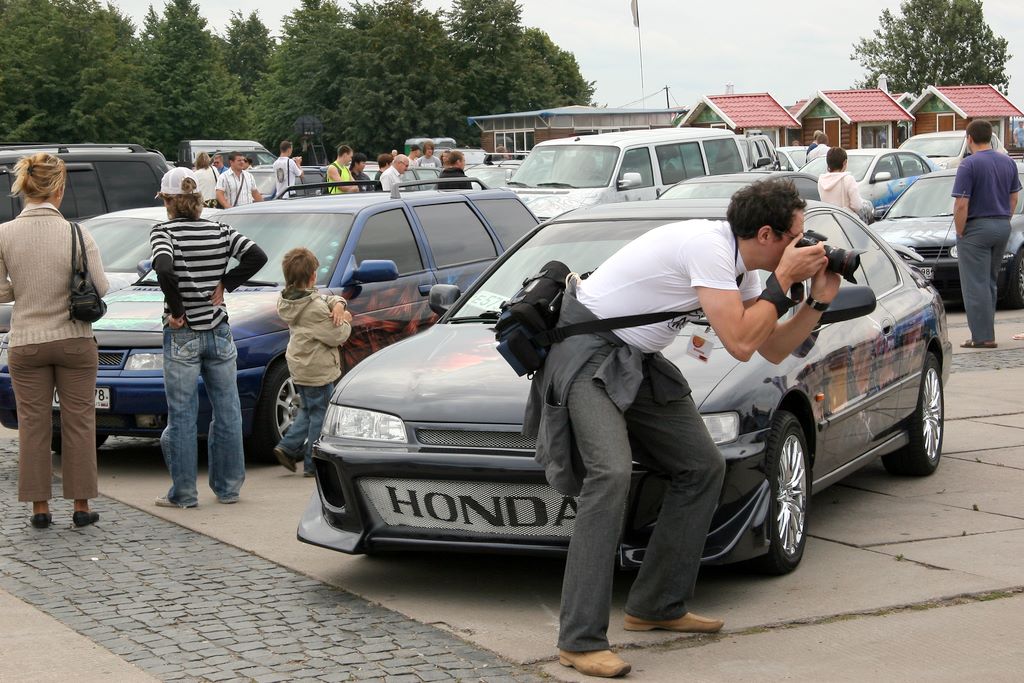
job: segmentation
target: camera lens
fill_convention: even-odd
[[[856,284],[855,275],[856,270],[860,267],[860,254],[863,252],[856,250],[847,250],[824,245],[827,258],[828,259],[826,269],[840,275],[849,282]]]

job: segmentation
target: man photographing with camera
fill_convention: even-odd
[[[678,317],[652,324],[568,337],[550,347],[543,369],[534,375],[523,431],[537,437],[537,456],[551,485],[562,494],[579,497],[564,577],[559,632],[560,662],[590,676],[623,676],[631,666],[609,650],[607,637],[615,557],[630,486],[633,459],[666,476],[669,482],[656,526],[626,604],[624,628],[639,631],[717,632],[724,622],[689,613],[686,603],[692,596],[707,532],[720,494],[726,464],[704,424],[680,370],[660,354],[688,321],[706,320],[711,330],[691,336],[689,354],[702,360],[715,351],[714,334],[733,357],[746,362],[757,352],[773,363],[781,362],[809,336],[839,289],[840,275],[828,270],[829,259],[822,243],[797,246],[803,236],[804,203],[790,181],[763,180],[735,193],[728,209],[727,221],[689,220],[657,227],[621,248],[586,279],[569,282],[557,326],[630,315],[677,311]],[[798,305],[787,295],[791,286],[811,278],[810,296]],[[763,287],[755,270],[773,273]],[[795,306],[799,309],[783,323],[778,320]]]

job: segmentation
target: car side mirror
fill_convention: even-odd
[[[618,190],[625,190],[635,187],[639,187],[642,183],[642,178],[640,173],[636,172],[625,172],[618,182]]]
[[[821,317],[820,324],[827,324],[849,320],[869,314],[876,309],[876,298],[872,289],[865,285],[855,285],[853,286],[844,286],[840,288],[835,298]]]
[[[430,287],[428,301],[430,309],[435,313],[442,316],[458,299],[462,295],[458,286],[449,284],[436,284]]]
[[[755,169],[764,167],[772,165],[772,160],[768,157],[761,157],[756,160],[754,167]]]
[[[886,182],[892,179],[892,174],[886,171],[882,171],[874,174],[871,181],[873,183]]]
[[[141,280],[148,273],[152,270],[152,259],[143,259],[138,262],[136,271],[139,279]]]
[[[372,260],[368,259],[361,262],[353,272],[349,282],[369,283],[374,282],[383,282],[396,280],[399,274],[394,260]]]

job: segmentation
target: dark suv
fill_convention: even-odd
[[[156,197],[161,177],[167,170],[166,161],[160,152],[150,151],[137,144],[114,144],[0,143],[0,222],[9,221],[22,210],[20,197],[10,197],[14,167],[22,157],[41,151],[53,153],[65,162],[68,172],[68,181],[63,202],[60,208],[64,216],[72,221],[115,211],[160,204]]]

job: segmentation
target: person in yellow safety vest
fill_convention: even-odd
[[[337,159],[327,167],[327,182],[335,182],[352,181],[352,177],[349,166],[352,157],[353,151],[348,145],[340,145],[337,150]],[[328,188],[328,194],[338,194],[343,193],[358,192],[358,186],[351,186],[332,187]]]

